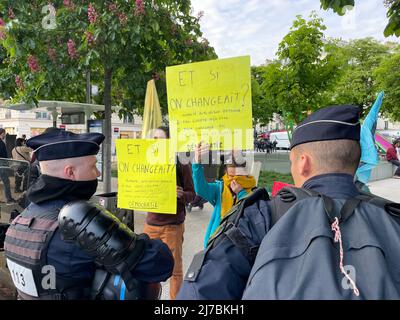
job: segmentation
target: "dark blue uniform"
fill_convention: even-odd
[[[88,177],[92,180],[70,180],[44,174],[39,176],[35,183],[28,190],[27,197],[31,203],[12,223],[7,232],[5,244],[5,251],[10,271],[20,277],[13,280],[21,299],[42,299],[46,300],[61,299],[75,300],[89,298],[89,291],[95,287],[99,292],[96,298],[114,299],[110,293],[117,286],[111,282],[111,289],[103,286],[108,280],[99,274],[105,270],[111,274],[121,275],[126,283],[127,290],[132,291],[128,298],[137,297],[135,283],[156,283],[167,280],[171,276],[173,268],[173,257],[168,247],[160,240],[150,240],[146,234],[136,235],[106,210],[103,211],[87,202],[97,190],[97,174],[94,170]],[[28,140],[28,146],[33,148],[39,161],[46,161],[79,157],[93,156],[98,153],[100,145],[104,139],[103,135],[98,133],[76,134],[67,131],[53,130]],[[55,288],[44,284],[45,274],[42,269],[46,266],[54,268],[56,280]],[[125,293],[125,283],[120,289]],[[95,168],[95,163],[91,163],[91,169]],[[71,238],[71,232],[77,235]],[[24,281],[18,281],[23,277]]]
[[[225,239],[217,246],[208,252],[200,272],[195,282],[185,280],[176,299],[183,299],[187,300],[194,299],[232,299],[236,300],[241,299],[252,268],[248,260],[240,251],[229,239]],[[262,201],[246,208],[238,226],[240,230],[254,246],[259,246],[270,228],[271,220],[271,210],[269,205],[269,201]],[[303,187],[326,195],[335,199],[349,199],[359,194],[351,175],[341,174],[327,174],[312,178],[305,183]]]

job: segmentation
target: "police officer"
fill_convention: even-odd
[[[290,157],[292,175],[297,188],[284,188],[271,201],[263,189],[259,189],[237,205],[221,223],[219,230],[209,242],[206,250],[194,256],[177,299],[400,299],[399,269],[400,265],[400,252],[397,245],[400,240],[399,205],[369,194],[362,194],[354,183],[354,175],[360,160],[360,135],[359,108],[352,106],[332,106],[318,110],[298,125],[293,134]]]
[[[103,290],[111,298],[114,292],[109,286],[119,286],[123,298],[130,290],[135,291],[137,282],[153,283],[164,281],[171,276],[173,265],[173,259],[169,248],[159,240],[150,240],[145,234],[136,235],[109,212],[88,202],[97,189],[97,178],[100,174],[96,166],[96,155],[104,138],[103,134],[95,133],[76,134],[68,131],[54,130],[29,139],[26,144],[33,149],[40,164],[41,174],[37,180],[29,189],[27,195],[31,203],[11,224],[7,232],[5,243],[5,252],[9,269],[20,299],[64,299],[68,300],[93,298],[91,288],[95,282],[96,297],[108,298],[101,295]]]

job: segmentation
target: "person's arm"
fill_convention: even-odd
[[[58,274],[65,277],[86,278],[91,278],[95,263],[95,259],[82,250],[74,241],[66,241],[62,240],[59,229],[57,230],[49,246],[48,255],[48,261],[51,265],[55,266]],[[171,276],[173,267],[173,259],[170,251],[166,245],[160,240],[146,240],[144,252],[142,257],[133,270],[132,275],[134,279],[150,283],[155,283],[165,281]],[[71,267],[66,269],[66,263],[59,263],[63,260],[62,255],[67,255],[70,261]]]
[[[102,266],[109,272],[120,275],[126,283],[128,288],[130,283],[135,279],[153,283],[163,281],[172,275],[174,262],[172,254],[168,246],[160,240],[156,239],[152,240],[145,234],[136,234],[119,221],[109,212],[103,208],[98,207],[86,201],[74,201],[64,206],[60,211],[58,219],[61,236],[63,241],[74,241],[77,246],[92,257],[96,263]],[[81,223],[88,221],[83,229]]]
[[[213,205],[216,204],[219,193],[221,192],[218,184],[214,182],[212,183],[208,183],[205,178],[203,165],[195,163],[192,165],[193,177],[194,189],[197,195],[205,199]]]
[[[178,300],[240,300],[244,290],[254,261],[249,260],[231,240],[226,237],[207,251],[203,262],[195,281],[190,280],[191,270],[192,264],[190,267],[177,297]],[[262,240],[269,229],[270,223],[269,204],[265,201],[261,201],[247,208],[246,208],[242,216],[239,221],[237,228],[251,246],[259,246]]]
[[[145,245],[144,253],[142,257],[138,263],[133,270],[132,273],[133,278],[146,282],[151,283],[162,282],[167,280],[172,275],[172,271],[174,266],[174,262],[172,254],[170,250],[167,245],[158,239],[147,239]],[[143,238],[144,234],[138,236]]]

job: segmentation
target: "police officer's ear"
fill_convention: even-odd
[[[314,160],[315,159],[312,159],[311,155],[307,153],[303,153],[300,157],[300,162],[299,171],[301,175],[305,177],[309,177],[312,175],[314,166],[312,164]]]
[[[64,168],[63,172],[65,176],[66,179],[71,180],[76,180],[75,177],[75,168],[71,165],[66,165]]]
[[[313,168],[315,168],[315,165],[313,165],[313,161],[315,161],[312,156],[311,152],[309,152],[305,145],[301,145],[303,146],[298,146],[292,150],[293,155],[291,161],[292,159],[292,167],[296,172],[297,176],[299,176],[306,179],[310,177],[313,173]]]

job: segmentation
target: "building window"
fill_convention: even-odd
[[[123,123],[130,124],[134,124],[134,117],[131,115],[125,115],[123,119]]]
[[[385,129],[383,130],[388,130],[389,128],[389,121],[385,121],[384,123]]]
[[[36,119],[39,119],[50,120],[51,118],[50,114],[46,112],[36,112]]]
[[[6,110],[5,115],[5,119],[11,119],[11,110]]]

